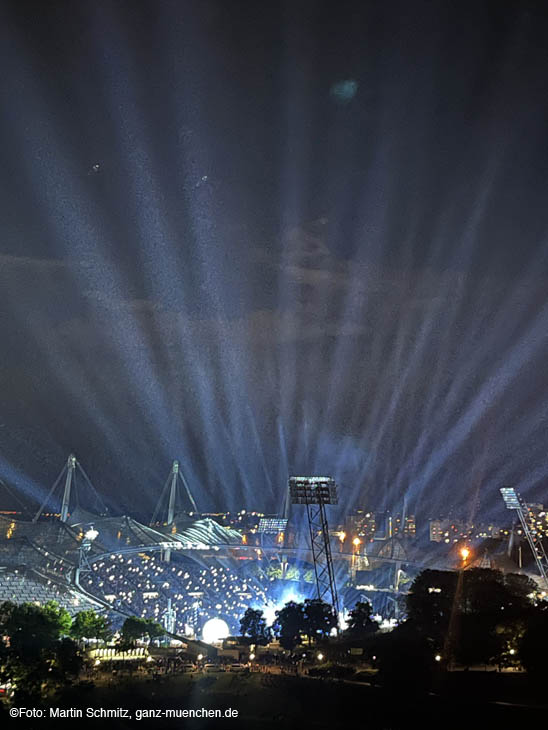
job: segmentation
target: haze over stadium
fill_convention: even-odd
[[[149,521],[171,462],[179,458],[200,511],[281,511],[289,474],[330,474],[340,484],[340,513],[362,505],[411,511],[425,520],[442,512],[494,520],[504,513],[498,487],[514,483],[530,501],[542,501],[546,488],[547,287],[546,186],[546,19],[533,3],[479,4],[472,9],[427,4],[225,3],[4,3],[2,7],[2,185],[0,253],[3,411],[0,426],[2,507],[35,511],[70,452],[76,453],[111,512]]]

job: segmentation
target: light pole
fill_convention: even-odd
[[[462,569],[464,570],[467,566],[467,562],[468,560],[471,555],[471,551],[467,546],[463,546],[460,550],[460,556],[462,561],[461,568]]]
[[[75,572],[75,583],[78,588],[80,588],[80,573],[92,570],[87,556],[91,549],[93,543],[98,536],[98,531],[91,524],[84,534],[82,541],[78,549],[78,565]]]

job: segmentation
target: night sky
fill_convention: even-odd
[[[548,502],[547,423],[548,353],[548,20],[543,2],[341,2],[127,1],[31,2],[4,2],[0,11],[1,94],[0,385],[0,477],[32,507],[46,493],[72,450],[112,509],[150,518],[173,459],[178,458],[200,509],[280,509],[288,474],[329,474],[339,480],[342,512],[354,506],[400,510],[404,500],[419,519],[450,513],[480,519],[504,516],[498,487],[514,483],[528,500]]]

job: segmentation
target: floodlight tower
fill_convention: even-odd
[[[548,590],[548,556],[542,542],[538,537],[536,528],[528,523],[527,515],[529,511],[528,507],[515,488],[507,486],[501,488],[500,491],[507,508],[517,512],[520,522],[536,563],[539,572]]]
[[[292,504],[302,504],[306,505],[318,600],[326,600],[330,604],[336,617],[339,613],[338,600],[331,551],[327,519],[325,511],[325,505],[337,504],[337,488],[334,480],[329,477],[289,477],[289,492]]]

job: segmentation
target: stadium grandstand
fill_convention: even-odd
[[[51,599],[56,600],[73,614],[85,608],[93,607],[107,613],[115,627],[121,625],[125,616],[134,615],[162,621],[170,608],[174,621],[171,630],[180,635],[199,636],[202,627],[209,618],[222,618],[234,632],[238,629],[239,619],[249,605],[260,605],[266,602],[264,583],[247,563],[231,553],[231,546],[241,545],[241,534],[220,525],[211,519],[181,515],[171,526],[158,529],[144,525],[128,516],[102,517],[77,508],[65,523],[55,518],[45,518],[32,522],[0,516],[0,597],[17,602],[30,601],[42,604]]]

